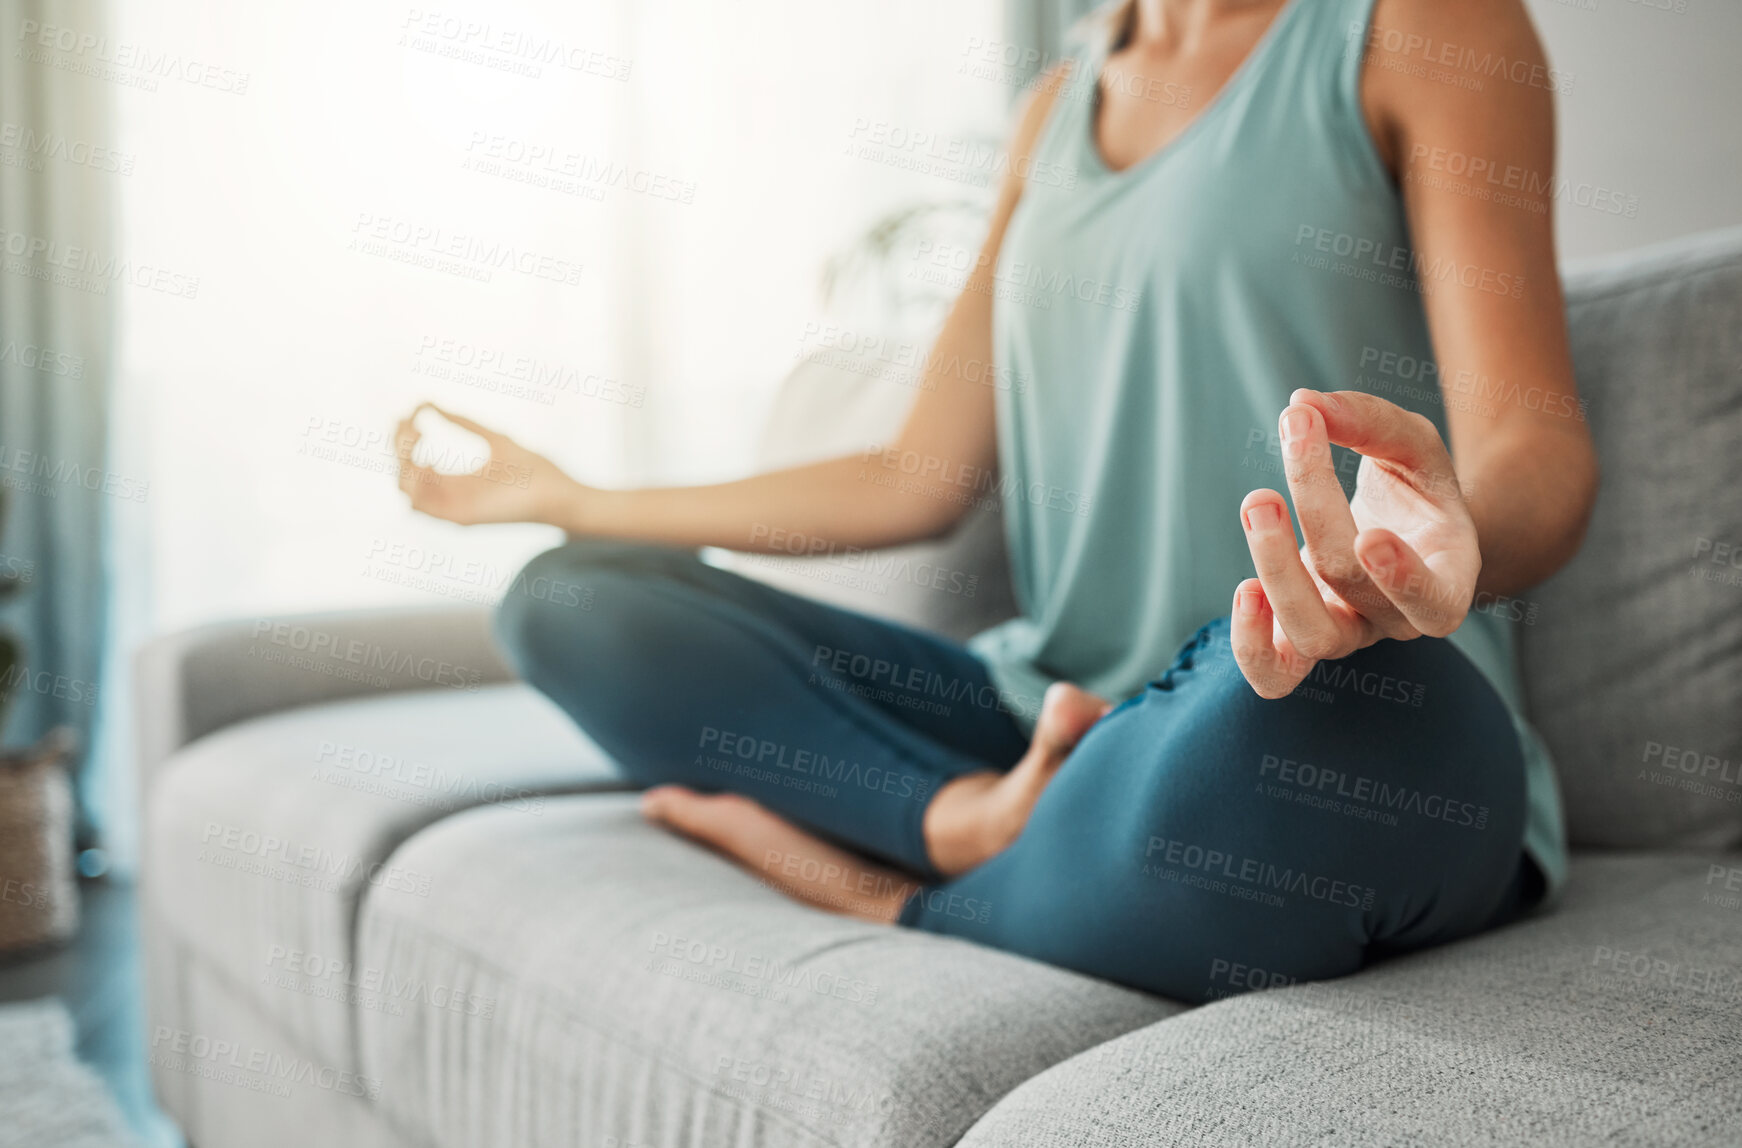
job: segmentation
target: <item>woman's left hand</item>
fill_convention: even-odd
[[[1285,474],[1305,541],[1298,549],[1287,503],[1279,492],[1267,488],[1251,491],[1242,502],[1241,517],[1258,577],[1239,584],[1232,609],[1231,645],[1245,678],[1266,699],[1287,696],[1321,660],[1336,660],[1385,638],[1443,637],[1458,628],[1469,610],[1481,565],[1477,534],[1446,448],[1431,420],[1360,391],[1326,393],[1297,389],[1280,419]],[[1354,498],[1346,497],[1335,472],[1330,447],[1333,442],[1361,454]]]

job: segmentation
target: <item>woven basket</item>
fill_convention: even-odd
[[[79,917],[78,891],[74,871],[73,842],[74,798],[68,765],[74,742],[68,731],[53,731],[30,749],[0,753],[0,953],[11,953],[64,942],[76,934]]]

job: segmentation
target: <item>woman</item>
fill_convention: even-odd
[[[517,665],[648,789],[646,815],[721,851],[804,901],[857,916],[958,935],[1183,1000],[1354,971],[1370,960],[1467,935],[1527,911],[1562,881],[1565,860],[1557,793],[1546,753],[1519,717],[1508,620],[1480,607],[1542,580],[1576,551],[1596,486],[1595,461],[1574,393],[1547,203],[1531,197],[1552,169],[1552,75],[1518,0],[1133,0],[1086,20],[1073,58],[1039,83],[1021,120],[982,257],[947,319],[922,393],[893,449],[872,463],[855,456],[708,487],[612,492],[581,486],[543,459],[484,427],[496,464],[531,472],[527,487],[404,468],[414,508],[457,522],[536,521],[564,527],[572,541],[534,560],[501,607],[500,636]],[[839,546],[876,547],[942,535],[965,513],[945,478],[921,489],[878,482],[921,459],[928,474],[1000,472],[1020,616],[963,645],[791,596],[699,563],[684,547],[766,548],[774,527]],[[1031,385],[1003,390],[948,374],[947,363],[992,361]],[[1355,495],[1345,495],[1333,442],[1361,455]],[[911,691],[938,687],[951,705],[915,708]]]

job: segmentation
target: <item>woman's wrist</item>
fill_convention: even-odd
[[[531,521],[541,524],[555,526],[572,535],[581,535],[595,532],[596,524],[592,521],[596,516],[594,501],[606,492],[591,490],[569,476],[559,471],[535,499]]]

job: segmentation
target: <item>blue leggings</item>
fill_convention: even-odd
[[[557,702],[637,782],[741,793],[810,831],[915,874],[919,883],[901,912],[901,924],[965,938],[1180,1000],[1203,1001],[1255,988],[1349,974],[1372,960],[1470,935],[1529,909],[1541,883],[1522,851],[1524,792],[1522,753],[1505,705],[1466,658],[1443,640],[1385,641],[1319,669],[1288,699],[1260,700],[1232,659],[1225,618],[1204,626],[1163,675],[1098,722],[1059,769],[1014,845],[957,879],[942,881],[928,863],[921,825],[927,803],[943,782],[968,771],[1009,769],[1027,749],[1025,732],[1003,708],[982,664],[961,645],[921,631],[814,602],[703,564],[688,551],[589,538],[537,556],[499,609],[498,635],[522,676]]]

